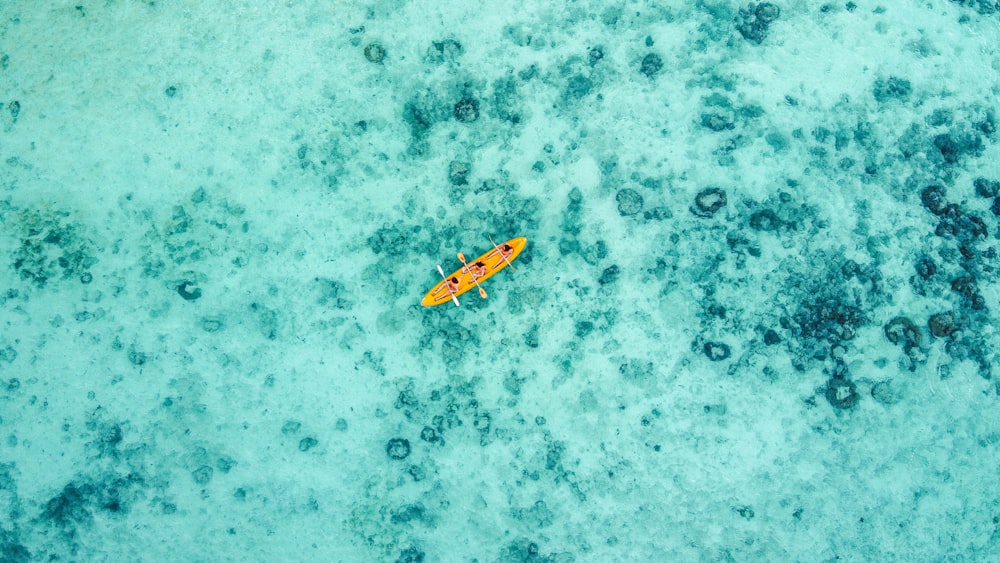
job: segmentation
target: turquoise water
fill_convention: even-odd
[[[1000,553],[1000,427],[997,365],[1000,7],[990,0],[743,4],[738,2],[473,4],[449,1],[350,3],[292,1],[279,4],[111,1],[0,2],[0,558],[4,561],[986,561]],[[422,308],[420,297],[447,272],[490,248],[489,237],[530,239],[516,263],[453,305]]]

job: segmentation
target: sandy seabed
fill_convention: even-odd
[[[0,13],[0,561],[30,561],[984,561],[1000,552],[998,285],[1000,6],[991,0],[743,4],[729,1],[520,3],[295,1],[280,3],[109,0],[105,2],[3,2]],[[529,238],[516,264],[485,282],[488,300],[467,292],[460,306],[420,307],[420,298],[447,271],[490,248],[489,239]]]

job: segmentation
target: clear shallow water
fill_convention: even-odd
[[[0,546],[4,560],[250,560],[293,561],[984,560],[1000,551],[996,359],[998,164],[997,130],[1000,14],[990,2],[671,5],[583,3],[472,9],[458,2],[385,3],[369,6],[295,2],[276,7],[120,1],[79,4],[6,3],[0,9],[0,204],[3,307],[0,352]],[[417,302],[461,251],[473,257],[488,249],[488,236],[530,238],[516,265],[487,281],[488,300],[467,293],[461,307],[420,308]]]

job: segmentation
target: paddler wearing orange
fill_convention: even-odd
[[[438,264],[437,268],[442,279],[425,295],[421,302],[422,306],[434,306],[450,300],[459,306],[458,296],[474,288],[478,288],[481,298],[486,298],[487,294],[481,283],[507,266],[513,267],[512,262],[526,246],[527,240],[524,236],[512,239],[499,245],[490,237],[493,248],[474,260],[468,262],[463,253],[458,252],[457,256],[462,263],[461,267],[450,275],[446,276],[442,267]]]

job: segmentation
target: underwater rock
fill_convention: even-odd
[[[192,471],[191,475],[196,484],[203,485],[207,485],[211,480],[215,471],[211,466],[203,465]]]
[[[923,280],[929,279],[937,273],[937,264],[930,258],[925,256],[920,258],[915,265],[915,269],[918,276]]]
[[[748,4],[746,8],[739,8],[737,20],[737,29],[744,38],[756,44],[761,44],[768,34],[770,24],[777,20],[780,15],[780,7],[768,2],[763,2],[756,5],[752,3]]]
[[[691,212],[698,217],[706,218],[710,217],[727,205],[727,196],[725,191],[717,187],[710,187],[700,191],[695,198],[695,206],[691,208]]]
[[[800,305],[800,309],[791,317],[798,326],[798,335],[802,338],[834,344],[842,341],[851,340],[864,320],[862,312],[858,307],[851,305],[833,296],[821,296],[813,296]]]
[[[455,186],[462,186],[468,184],[468,176],[470,172],[470,164],[457,161],[452,161],[449,163],[448,178],[450,183]]]
[[[992,181],[981,177],[974,180],[974,188],[976,193],[979,197],[990,198],[1000,196],[1000,181]]]
[[[588,52],[588,59],[591,66],[594,66],[604,58],[604,52],[602,47],[593,47]]]
[[[393,438],[388,441],[386,445],[386,452],[390,459],[397,460],[403,460],[409,456],[411,450],[409,441],[403,438]]]
[[[764,334],[763,338],[765,345],[771,346],[782,342],[782,338],[780,336],[775,330],[771,329],[767,329]]]
[[[441,64],[447,62],[454,62],[464,53],[464,49],[461,43],[453,39],[447,39],[440,41],[434,41],[428,49],[426,60],[431,63],[436,64]]]
[[[396,560],[396,563],[423,563],[425,557],[425,553],[415,547],[411,546],[401,551],[399,556]]]
[[[894,344],[903,344],[905,350],[920,344],[920,334],[919,330],[914,323],[905,317],[896,317],[887,323],[884,327],[884,334],[889,341]]]
[[[825,392],[825,397],[831,405],[838,409],[848,409],[854,406],[857,402],[859,398],[855,384],[846,378],[840,377],[833,377],[828,381]]]
[[[617,207],[621,216],[631,216],[637,214],[642,210],[644,202],[642,196],[635,190],[628,187],[618,191],[616,195]]]
[[[453,113],[455,118],[459,121],[465,123],[475,122],[479,117],[479,102],[473,98],[464,98],[455,104]]]
[[[654,53],[650,53],[645,55],[641,62],[640,69],[640,73],[650,78],[654,78],[659,73],[663,66],[662,58],[658,55]]]
[[[948,337],[957,329],[955,315],[949,311],[948,312],[938,313],[931,316],[928,321],[928,327],[932,335],[939,338]]]
[[[672,212],[666,207],[659,206],[643,212],[643,218],[648,221],[661,221],[672,218],[673,216]]]
[[[704,127],[716,132],[735,129],[735,125],[732,119],[725,115],[718,113],[703,113],[701,116],[701,125]]]
[[[978,134],[969,132],[961,133],[955,133],[941,134],[934,137],[932,143],[938,150],[946,164],[951,165],[958,163],[964,156],[981,156],[985,149],[982,139]]]
[[[577,74],[569,78],[564,96],[567,100],[581,99],[590,93],[593,87],[593,81],[589,78],[581,74]]]
[[[370,43],[364,49],[364,56],[370,62],[378,64],[382,62],[386,54],[385,50],[379,43]]]
[[[766,209],[752,213],[749,219],[749,226],[755,230],[768,232],[780,229],[783,225],[783,221],[776,215],[774,211]]]
[[[891,405],[899,402],[902,398],[898,389],[893,386],[890,380],[875,382],[870,392],[873,399],[877,402],[884,405]]]
[[[909,81],[898,77],[890,76],[889,78],[876,80],[873,86],[873,96],[877,102],[882,103],[895,99],[904,100],[908,97],[911,91],[911,85]]]
[[[193,301],[199,299],[202,295],[202,290],[196,286],[196,282],[185,280],[176,287],[176,290],[182,298],[188,301]]]
[[[714,362],[721,361],[729,358],[731,354],[729,346],[720,342],[714,342],[708,341],[703,346],[703,351],[708,359]]]
[[[968,305],[974,310],[982,310],[986,308],[986,303],[985,299],[979,291],[975,278],[968,276],[963,276],[952,280],[951,285],[952,290],[964,297]]]
[[[604,269],[598,281],[599,285],[606,285],[615,282],[618,278],[620,274],[620,267],[616,265],[612,265]]]
[[[434,443],[440,441],[441,439],[440,435],[436,429],[430,426],[426,426],[421,430],[420,438],[425,441],[430,443]]]

